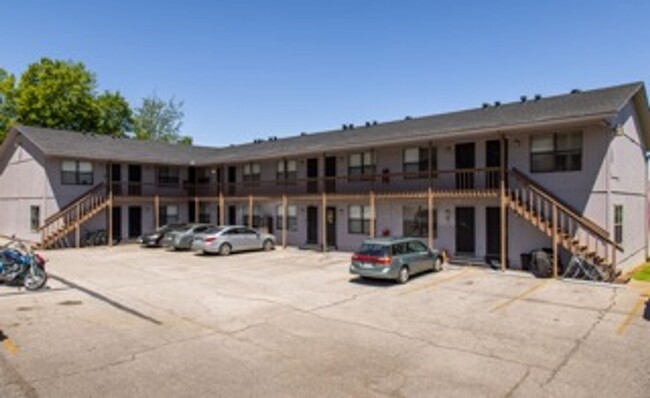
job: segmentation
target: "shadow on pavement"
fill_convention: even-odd
[[[646,303],[644,314],[644,319],[650,321],[650,299],[647,299],[645,305]]]

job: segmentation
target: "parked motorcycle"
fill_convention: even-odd
[[[33,251],[29,246],[18,240],[12,239],[10,242],[0,248],[0,281],[11,285],[21,284],[28,290],[32,291],[41,289],[45,286],[48,278],[45,268],[46,260],[41,256]]]

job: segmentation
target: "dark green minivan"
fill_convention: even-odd
[[[350,273],[364,277],[386,279],[393,279],[400,283],[406,283],[412,275],[427,271],[442,271],[443,260],[439,252],[430,248],[418,239],[412,238],[378,238],[365,240],[359,249],[352,256],[350,268]]]

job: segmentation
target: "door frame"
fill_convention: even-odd
[[[142,206],[128,206],[128,219],[127,217],[128,223],[128,233],[127,235],[129,239],[133,239],[138,237],[142,234],[143,230],[142,226],[143,226],[143,210]],[[131,223],[135,219],[132,215],[132,210],[136,210],[139,214],[139,220],[135,223]],[[133,224],[138,224],[139,230],[137,233],[133,230]]]
[[[501,224],[500,220],[501,212],[501,208],[497,206],[487,206],[485,215],[486,235],[486,259],[500,259],[501,235]],[[491,251],[491,241],[494,246]]]
[[[454,164],[457,171],[476,169],[476,146],[475,142],[466,142],[464,143],[459,143],[455,144],[455,157]],[[464,173],[456,173],[456,189],[473,189],[475,185],[474,176],[474,172],[470,172]]]
[[[469,206],[460,206],[455,208],[455,238],[456,254],[475,255],[476,253],[476,212],[475,207]],[[459,247],[459,242],[461,242],[460,235],[463,231],[459,228],[460,224],[460,214],[466,211],[469,213],[471,210],[472,219],[470,223],[471,227],[470,229],[471,233],[467,236],[467,241],[462,244],[467,243],[471,247],[463,247],[461,251]]]
[[[325,192],[332,193],[336,192],[336,183],[337,181],[335,177],[337,176],[337,156],[325,156],[324,172],[325,178],[326,176],[325,183]]]
[[[318,185],[319,163],[319,158],[308,158],[306,162],[307,187],[307,193],[318,193]]]
[[[318,244],[318,229],[319,231],[318,224],[318,206],[307,206],[306,215],[306,244]]]
[[[327,243],[328,247],[333,246],[331,247],[337,248],[337,206],[326,206],[326,231]],[[332,215],[331,222],[330,221],[330,215]]]

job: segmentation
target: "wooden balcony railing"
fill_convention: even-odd
[[[426,191],[430,188],[435,191],[466,192],[479,190],[498,191],[500,174],[498,168],[481,168],[479,169],[448,170],[414,173],[393,173],[385,172],[366,175],[344,176],[309,178],[261,180],[219,184],[215,183],[201,184],[180,183],[176,185],[149,183],[115,182],[111,184],[114,196],[140,196],[197,197],[218,196],[221,192],[226,196],[242,196],[255,195],[259,196],[300,195],[327,193],[354,194],[362,194],[370,192],[381,193],[415,192]]]

